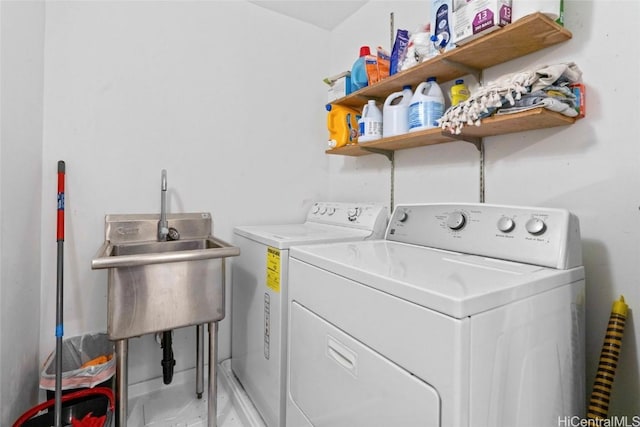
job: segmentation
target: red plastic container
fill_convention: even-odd
[[[113,392],[110,388],[102,387],[97,387],[66,394],[62,396],[62,421],[64,425],[73,425],[97,427],[112,427],[114,408],[114,396]],[[54,410],[48,410],[53,408],[55,404],[55,399],[50,399],[26,411],[13,425],[13,427],[49,427],[54,424]],[[104,417],[99,423],[93,420],[95,422],[85,424],[77,422],[86,417],[89,413],[98,418]],[[72,424],[72,419],[76,420],[76,424]]]

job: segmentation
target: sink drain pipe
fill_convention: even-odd
[[[168,330],[163,332],[161,346],[163,350],[163,358],[161,363],[163,370],[163,381],[165,385],[171,384],[172,380],[174,371],[174,367],[176,363],[174,358],[172,346],[172,331]]]

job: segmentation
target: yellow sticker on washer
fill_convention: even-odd
[[[275,292],[280,292],[280,250],[272,247],[267,247],[266,274],[266,283],[269,288]]]

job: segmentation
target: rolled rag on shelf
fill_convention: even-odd
[[[469,99],[448,109],[439,122],[441,128],[453,134],[460,134],[464,126],[474,125],[479,126],[482,119],[495,114],[509,114],[536,108],[543,107],[570,117],[574,117],[578,115],[576,108],[576,97],[568,86],[581,81],[582,72],[574,62],[537,67],[519,72],[505,75],[479,88],[470,95]]]

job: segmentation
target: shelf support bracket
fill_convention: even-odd
[[[393,162],[394,158],[394,151],[375,148],[373,147],[367,147],[361,146],[360,148],[366,151],[368,151],[372,153],[384,155],[391,162]]]
[[[458,135],[447,132],[442,132],[442,134],[448,137],[458,140],[468,142],[472,144],[476,147],[478,151],[482,151],[482,138],[478,137],[474,137],[466,136],[463,134]]]
[[[480,203],[485,203],[485,194],[486,190],[485,181],[485,153],[483,139],[479,137],[474,137],[466,136],[462,134],[458,135],[451,134],[447,132],[442,133],[454,139],[463,141],[468,142],[474,145],[478,151],[480,157],[479,158],[479,199]]]
[[[481,83],[482,74],[482,70],[477,69],[453,60],[442,58],[442,62],[454,68],[458,69],[467,73],[468,74],[473,75],[476,79],[478,83]]]

